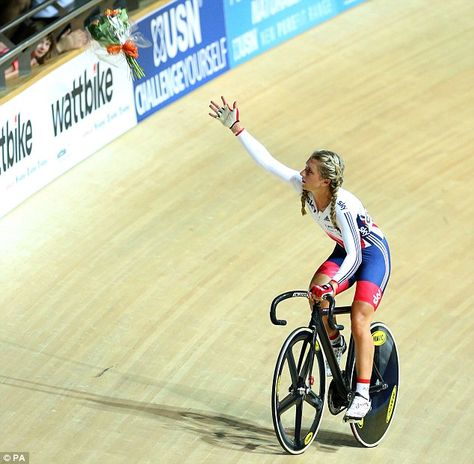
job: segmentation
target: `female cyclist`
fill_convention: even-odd
[[[211,101],[209,106],[212,111],[209,115],[218,120],[235,134],[249,154],[260,166],[293,186],[301,199],[301,209],[303,216],[308,208],[312,217],[336,244],[330,256],[317,270],[310,282],[310,299],[320,300],[327,294],[335,295],[347,289],[355,283],[356,287],[351,314],[351,328],[355,344],[357,380],[355,396],[344,417],[344,421],[358,421],[367,414],[371,406],[369,391],[374,352],[374,347],[370,327],[374,313],[380,302],[390,275],[390,254],[387,242],[381,230],[374,224],[363,205],[353,194],[342,188],[344,169],[344,162],[338,154],[325,150],[317,150],[310,156],[301,172],[292,169],[274,159],[267,149],[246,131],[239,120],[239,110],[235,101],[231,107],[222,96],[222,105]],[[346,348],[346,344],[342,335],[328,326],[326,317],[324,324],[339,362]]]

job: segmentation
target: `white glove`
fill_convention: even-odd
[[[227,105],[220,107],[217,111],[217,119],[227,128],[231,129],[233,125],[239,122],[239,111],[237,107],[231,108]]]
[[[208,114],[218,120],[226,127],[230,129],[237,123],[239,122],[239,110],[235,101],[232,108],[231,108],[225,100],[224,97],[221,97],[223,102],[222,106],[217,105],[213,100],[209,106],[214,112]]]

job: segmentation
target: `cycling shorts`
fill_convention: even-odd
[[[341,293],[356,283],[356,288],[354,297],[354,301],[363,301],[369,303],[376,310],[381,300],[390,276],[391,268],[390,252],[386,239],[375,238],[374,243],[369,246],[362,249],[362,262],[355,274],[346,281],[340,283],[338,288],[337,293]],[[337,243],[329,258],[319,267],[317,273],[321,273],[331,278],[336,274],[346,256],[346,252],[344,248]]]

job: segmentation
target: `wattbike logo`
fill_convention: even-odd
[[[31,154],[33,147],[33,129],[31,120],[23,121],[20,112],[15,116],[13,124],[8,121],[1,127],[0,138],[0,153],[1,157],[0,164],[0,175],[4,174],[15,165],[19,163],[25,158]]]
[[[154,64],[157,68],[171,59],[175,58],[179,52],[183,53],[202,42],[202,35],[200,17],[200,8],[202,8],[202,0],[187,0],[165,11],[151,21],[151,33],[153,41],[153,56]]]
[[[102,70],[99,61],[94,67],[94,73],[91,77],[85,69],[84,74],[73,80],[72,89],[51,105],[53,128],[55,137],[64,131],[66,131],[98,109],[111,101],[113,94],[113,75],[110,68]]]

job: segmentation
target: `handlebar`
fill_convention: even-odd
[[[328,294],[323,297],[323,298],[329,302],[329,307],[327,311],[328,321],[329,326],[334,330],[343,330],[345,326],[336,323],[334,319],[335,299],[334,297]]]
[[[284,300],[295,297],[303,297],[308,298],[308,291],[302,290],[291,291],[285,292],[275,297],[271,304],[270,315],[271,322],[275,325],[281,325],[283,326],[287,324],[286,320],[277,318],[276,311],[277,305]],[[328,316],[328,325],[334,330],[343,330],[345,326],[336,323],[334,319],[334,314],[338,313],[342,314],[350,312],[350,307],[335,308],[335,299],[330,295],[325,295],[324,297],[329,303],[329,308],[323,310],[322,314]]]
[[[308,292],[303,290],[298,290],[294,291],[289,291],[281,294],[274,298],[271,304],[270,315],[271,322],[275,325],[284,325],[288,324],[286,320],[279,320],[276,315],[276,308],[279,303],[284,300],[289,298],[298,297],[303,297],[308,298]]]

